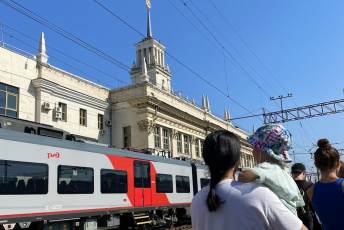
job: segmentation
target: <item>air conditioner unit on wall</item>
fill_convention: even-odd
[[[57,112],[56,110],[55,114],[54,118],[55,116],[55,119],[60,120],[62,119],[62,113],[61,112]]]
[[[52,104],[48,102],[44,102],[43,104],[43,108],[46,110],[51,110],[52,108]]]
[[[61,113],[62,116],[62,108],[61,107],[57,107],[55,108],[56,112],[57,113]]]
[[[62,120],[62,108],[60,107],[55,107],[54,116],[55,119],[58,120]]]

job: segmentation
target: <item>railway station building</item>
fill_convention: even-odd
[[[209,99],[206,95],[202,96],[201,106],[173,91],[172,84],[173,77],[169,67],[165,60],[165,46],[152,36],[149,19],[147,26],[147,36],[135,45],[136,50],[135,61],[130,72],[132,83],[124,87],[110,89],[58,68],[49,64],[44,34],[41,34],[37,55],[32,55],[7,45],[0,47],[0,117],[11,117],[16,119],[56,128],[72,134],[77,138],[81,140],[118,148],[125,148],[144,153],[185,160],[201,160],[201,154],[204,140],[207,134],[218,129],[226,129],[238,135],[242,143],[242,152],[241,167],[252,167],[254,163],[252,149],[246,140],[248,133],[229,122],[229,113],[226,109],[223,118],[215,116],[211,111]],[[3,122],[0,127],[15,127],[15,122]]]

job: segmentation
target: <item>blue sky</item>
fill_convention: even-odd
[[[245,0],[212,0],[224,17],[220,16],[209,0],[170,0],[158,1],[152,0],[152,18],[153,36],[164,44],[169,52],[235,99],[254,113],[260,113],[263,107],[273,112],[279,108],[269,100],[269,96],[276,96],[293,92],[294,97],[284,102],[286,108],[321,102],[334,99],[343,98],[344,75],[344,2],[339,0],[320,1],[322,0],[306,1],[292,0],[286,1],[264,0],[259,1]],[[16,0],[22,5],[109,54],[131,67],[135,54],[134,45],[141,37],[100,8],[93,0],[28,1]],[[112,87],[123,85],[109,75],[129,83],[130,79],[129,74],[37,23],[0,4],[0,20],[4,25],[4,41],[30,53],[36,53],[37,42],[15,32],[9,26],[37,40],[41,31],[45,31],[50,63],[91,80]],[[344,147],[343,126],[343,114],[335,115],[287,123],[286,125],[292,133],[295,152],[302,153],[308,151],[320,137],[327,137],[340,148]],[[166,61],[170,66],[173,73],[172,83],[174,90],[179,91],[200,103],[202,93],[209,96],[213,113],[222,116],[225,107],[229,107],[232,117],[247,115],[247,111],[239,107],[203,82],[167,56]],[[109,1],[99,0],[104,4],[144,34],[146,30],[146,9],[144,0]],[[198,16],[216,38],[235,59],[234,61],[225,56],[212,37],[193,16],[190,10]],[[246,119],[235,121],[238,125],[248,131],[261,125],[261,119]],[[53,48],[57,49],[98,68],[108,75],[100,73],[58,53]],[[306,163],[310,168],[312,164],[309,155],[297,155],[296,160]],[[182,2],[186,3],[189,8],[185,7]],[[252,78],[259,86],[254,84]]]

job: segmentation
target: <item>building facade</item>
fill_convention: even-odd
[[[50,125],[57,128],[80,137],[84,140],[106,144],[110,144],[110,127],[106,126],[106,121],[110,121],[109,94],[109,89],[57,68],[48,63],[48,58],[45,51],[45,43],[44,34],[42,34],[39,47],[39,51],[36,56],[24,54],[2,47],[0,49],[0,115],[4,115],[34,122]]]
[[[203,142],[207,134],[218,129],[226,129],[238,135],[242,143],[242,153],[241,166],[250,167],[254,165],[252,150],[246,140],[248,134],[229,122],[229,113],[227,109],[223,118],[216,117],[211,111],[208,96],[202,96],[202,106],[198,106],[193,102],[175,93],[172,88],[172,75],[169,67],[165,61],[165,46],[151,36],[150,15],[148,15],[147,30],[147,36],[136,45],[136,59],[130,71],[132,81],[130,85],[121,88],[109,89],[55,67],[48,63],[48,56],[46,51],[44,34],[42,32],[37,55],[28,55],[6,47],[0,47],[0,115],[8,116],[53,126],[83,139],[108,145],[113,147],[137,150],[147,153],[180,159],[201,160]]]

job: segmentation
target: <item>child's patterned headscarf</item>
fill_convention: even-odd
[[[265,153],[277,160],[287,162],[291,162],[291,159],[289,157],[288,151],[291,147],[291,135],[289,131],[285,129],[282,125],[278,124],[269,124],[263,126],[256,130],[254,134],[248,138],[248,142],[253,146],[253,148]]]

